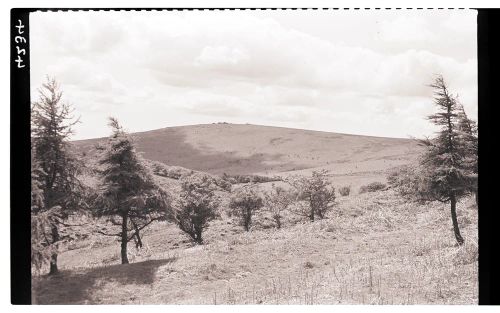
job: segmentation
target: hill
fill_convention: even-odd
[[[459,223],[467,244],[457,247],[449,217],[449,205],[439,202],[420,204],[408,202],[390,188],[366,193],[353,192],[347,196],[338,196],[334,207],[325,218],[312,223],[287,211],[283,216],[283,228],[276,229],[268,211],[262,210],[256,214],[251,232],[244,231],[236,217],[228,212],[229,191],[222,188],[219,217],[211,222],[204,234],[204,245],[196,245],[170,221],[155,222],[143,231],[144,248],[139,249],[129,243],[129,264],[120,265],[120,247],[115,238],[95,234],[69,244],[59,255],[60,274],[53,276],[34,276],[32,283],[32,301],[38,304],[431,304],[477,304],[478,287],[477,280],[477,207],[470,196],[459,201]],[[384,180],[389,169],[415,161],[420,149],[413,140],[361,136],[252,125],[213,124],[169,128],[133,134],[144,157],[161,163],[149,162],[152,167],[158,167],[157,179],[175,196],[180,187],[176,176],[192,169],[212,173],[278,175],[307,174],[315,169],[328,169],[334,185],[352,184],[353,188],[362,183]],[[95,161],[91,147],[103,139],[92,139],[75,142],[78,149],[86,154],[87,161]],[[271,183],[260,183],[258,188],[266,188]],[[90,225],[97,225],[92,219]]]
[[[287,128],[242,124],[231,124],[219,123],[165,128],[151,131],[134,133],[138,148],[145,158],[171,165],[220,175],[224,173],[233,174],[288,175],[298,173],[306,174],[315,169],[326,169],[342,183],[357,185],[375,180],[383,180],[388,169],[412,162],[420,150],[414,140],[353,135]],[[74,141],[80,151],[86,151],[104,138]]]

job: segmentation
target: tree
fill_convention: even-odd
[[[166,210],[169,206],[167,193],[157,185],[152,174],[136,151],[135,145],[132,139],[122,128],[115,118],[109,118],[109,125],[112,129],[112,134],[109,138],[101,159],[99,163],[105,168],[101,171],[102,179],[94,213],[97,217],[105,216],[111,224],[121,227],[118,233],[111,233],[99,230],[100,234],[119,237],[121,242],[121,258],[122,264],[128,264],[127,243],[135,238],[137,247],[142,246],[141,231],[153,222],[165,218]]]
[[[55,274],[59,271],[57,265],[58,245],[64,238],[60,233],[63,222],[70,214],[80,209],[81,205],[81,192],[82,186],[77,177],[81,165],[72,154],[69,139],[73,132],[72,128],[79,120],[72,116],[73,111],[70,105],[62,102],[62,93],[57,82],[53,79],[48,79],[39,91],[39,100],[32,104],[31,113],[31,131],[32,147],[37,170],[36,178],[32,177],[32,184],[36,184],[43,196],[43,205],[32,206],[32,213],[36,220],[36,216],[44,216],[45,226],[39,230],[50,228],[50,232],[44,235],[48,245],[53,247],[50,259],[50,269],[49,274]]]
[[[404,168],[400,174],[394,174],[387,179],[392,186],[397,186],[401,194],[407,199],[422,202],[437,201],[450,204],[451,216],[454,233],[457,243],[461,246],[464,241],[461,235],[457,218],[456,206],[459,199],[471,192],[474,178],[471,157],[472,151],[471,144],[466,141],[464,133],[461,129],[464,118],[455,97],[451,95],[442,76],[438,76],[430,86],[434,89],[434,102],[437,108],[438,112],[429,116],[428,119],[440,128],[435,137],[431,139],[418,140],[426,149],[419,161],[418,166]]]
[[[476,205],[478,205],[478,128],[476,122],[468,118],[463,106],[458,102],[458,130],[461,142],[463,146],[464,159],[463,161],[465,166],[469,172],[469,190],[475,194]]]
[[[313,171],[312,176],[310,177],[294,177],[289,180],[290,184],[297,190],[297,199],[302,202],[298,210],[295,210],[295,213],[309,218],[311,222],[314,222],[316,214],[321,219],[323,219],[328,211],[333,207],[336,198],[335,195],[335,189],[328,180],[327,176],[328,172],[325,169],[320,171]]]
[[[34,156],[34,152],[32,147],[31,156],[31,263],[36,272],[40,272],[43,265],[49,260],[52,253],[49,248],[51,243],[45,239],[47,229],[50,226],[49,221],[44,213],[39,213],[43,208],[43,192],[39,178],[41,170],[37,161]]]
[[[173,210],[173,219],[180,229],[187,234],[198,244],[203,244],[202,231],[208,226],[208,222],[216,217],[216,211],[219,201],[214,192],[217,186],[212,178],[208,175],[195,173],[191,175],[181,178],[181,190],[177,204],[177,209]]]
[[[240,217],[241,223],[245,230],[248,231],[250,230],[252,223],[252,217],[263,205],[263,198],[259,195],[255,184],[247,184],[235,190],[231,196],[229,206],[236,215]]]
[[[273,183],[270,191],[265,193],[264,198],[266,207],[268,211],[270,211],[278,229],[280,229],[282,225],[282,216],[283,212],[287,210],[292,203],[294,199],[293,193],[280,186],[277,186]]]

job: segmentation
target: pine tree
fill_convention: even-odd
[[[167,193],[161,187],[157,185],[152,174],[136,151],[135,144],[132,138],[124,131],[115,118],[110,118],[109,125],[112,129],[112,134],[109,138],[100,163],[105,168],[102,172],[102,182],[94,213],[99,216],[107,217],[112,224],[120,227],[120,232],[111,234],[104,231],[98,231],[103,235],[119,237],[121,242],[121,258],[122,264],[129,264],[127,246],[132,239],[136,240],[136,247],[142,247],[141,231],[153,222],[165,218],[168,201]]]
[[[475,194],[476,205],[478,205],[478,128],[476,122],[468,118],[463,106],[458,102],[458,120],[459,118],[458,129],[462,145],[464,156],[464,162],[466,167],[469,171],[469,190]]]
[[[455,236],[458,244],[461,245],[464,241],[461,235],[457,219],[456,207],[458,199],[467,194],[470,190],[470,167],[467,160],[466,145],[461,134],[459,127],[460,117],[459,106],[456,100],[450,93],[442,77],[438,76],[430,86],[434,89],[434,102],[437,107],[438,112],[429,116],[428,119],[441,129],[435,138],[420,141],[426,146],[427,150],[423,156],[420,163],[422,170],[419,174],[424,178],[419,181],[426,186],[419,189],[426,191],[421,193],[429,201],[435,200],[446,203],[450,202],[451,216]]]
[[[43,234],[46,239],[48,245],[52,246],[52,254],[50,260],[50,274],[58,273],[57,260],[58,252],[57,248],[60,241],[64,239],[60,234],[63,220],[70,214],[79,209],[81,185],[77,178],[80,166],[79,161],[71,154],[69,138],[73,133],[72,127],[79,121],[72,116],[72,109],[70,105],[62,102],[62,92],[60,92],[58,83],[53,79],[48,79],[39,91],[39,100],[32,104],[31,113],[31,125],[32,147],[34,154],[34,161],[37,167],[36,177],[32,177],[32,186],[38,194],[37,188],[41,189],[39,194],[43,194],[43,198],[33,195],[39,199],[43,199],[43,205],[32,206],[32,214],[44,221],[44,227],[38,230],[50,228],[49,232]]]
[[[49,221],[43,213],[39,213],[43,210],[43,192],[39,178],[41,171],[40,167],[35,157],[34,151],[32,147],[31,156],[31,263],[36,272],[39,273],[43,265],[50,260],[51,252],[49,249],[50,243],[46,238],[46,233],[49,226]]]

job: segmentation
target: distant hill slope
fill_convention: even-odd
[[[366,173],[384,172],[389,168],[414,161],[420,149],[413,140],[353,135],[325,132],[244,124],[225,124],[219,123],[165,128],[133,134],[137,142],[138,148],[147,159],[215,174],[227,173],[232,174],[284,174],[306,172],[320,168],[328,169],[334,175],[355,175]],[[74,141],[80,151],[87,150],[103,138]]]

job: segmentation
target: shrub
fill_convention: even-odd
[[[216,211],[219,201],[214,192],[215,188],[213,181],[210,176],[201,174],[194,174],[182,178],[181,189],[177,207],[173,213],[173,218],[179,228],[191,237],[197,244],[203,244],[202,234],[203,230],[208,226],[208,222],[216,217]]]
[[[240,217],[241,223],[246,231],[249,231],[252,223],[252,217],[256,211],[258,211],[263,205],[263,201],[262,197],[258,194],[257,189],[254,184],[250,184],[239,188],[235,190],[232,196],[231,195],[229,206],[235,215]]]
[[[373,182],[367,185],[361,186],[359,192],[360,194],[368,192],[373,192],[385,189],[387,187],[386,184],[379,182]]]
[[[343,196],[349,196],[351,190],[351,186],[344,186],[339,189],[339,192],[342,197]]]
[[[271,213],[274,220],[277,228],[281,228],[282,224],[282,213],[287,210],[293,201],[294,197],[292,193],[284,188],[279,186],[276,186],[273,182],[272,189],[264,195],[266,208]]]
[[[424,198],[426,191],[426,185],[424,177],[423,177],[417,173],[420,171],[416,166],[407,165],[405,166],[399,167],[390,172],[387,178],[388,183],[390,187],[394,189],[400,195],[405,199],[411,201],[421,202],[420,199]]]
[[[313,222],[316,215],[322,220],[325,216],[325,215],[333,206],[335,199],[335,189],[327,179],[327,171],[323,170],[321,171],[313,171],[312,176],[310,177],[294,177],[288,180],[295,189],[299,202],[294,213],[304,216],[306,216]]]
[[[266,176],[256,175],[230,175],[226,173],[225,172],[221,178],[233,184],[244,183],[262,183],[269,182],[282,181],[281,177],[277,176],[270,177]]]

